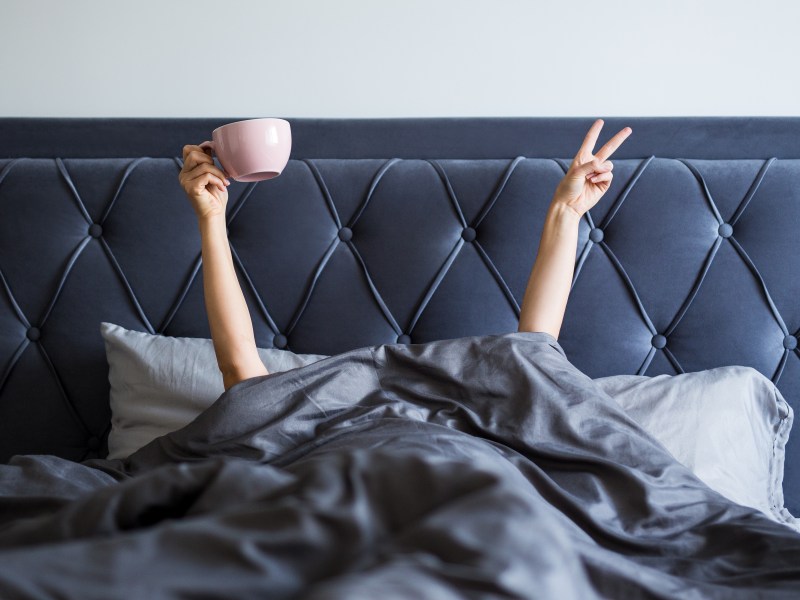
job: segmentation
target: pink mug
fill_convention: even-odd
[[[212,141],[206,141],[200,144],[200,148],[210,148],[217,157],[225,172],[234,179],[241,182],[254,182],[273,178],[281,174],[289,159],[291,148],[291,129],[288,121],[276,118],[261,118],[232,122],[214,129],[212,133]]]

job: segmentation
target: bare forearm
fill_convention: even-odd
[[[535,262],[526,289],[520,314],[519,331],[542,331],[550,334],[557,340],[563,320],[570,291],[575,262],[578,232],[579,216],[575,211],[564,205],[553,201],[547,214]]]
[[[258,355],[249,311],[236,275],[228,241],[224,214],[198,220],[201,235],[203,264],[204,294],[209,323],[215,351],[225,389],[249,377],[268,374]]]
[[[594,154],[594,148],[603,125],[602,119],[597,119],[588,131],[578,152],[557,188],[547,216],[536,260],[524,295],[519,324],[519,331],[542,331],[550,334],[557,339],[561,328],[571,287],[576,254],[579,220],[590,209],[594,206],[610,187],[613,177],[613,164],[608,159],[632,132],[630,127],[623,128]]]

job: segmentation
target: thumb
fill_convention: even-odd
[[[578,177],[584,177],[592,173],[601,173],[611,171],[613,168],[613,163],[610,161],[601,161],[595,158],[575,168],[573,174]]]

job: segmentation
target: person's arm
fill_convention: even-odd
[[[596,204],[611,184],[613,164],[608,159],[633,130],[627,127],[620,131],[595,154],[591,154],[603,125],[603,120],[597,120],[589,130],[581,147],[556,191],[547,214],[535,262],[525,292],[521,309],[518,330],[522,332],[545,332],[558,339],[566,308],[571,286],[576,256],[579,221],[583,214]]]
[[[223,377],[223,383],[226,390],[242,380],[269,373],[258,355],[248,308],[235,272],[227,234],[225,212],[228,196],[226,187],[229,183],[222,171],[214,165],[212,158],[197,146],[187,145],[183,149],[184,165],[179,177],[182,186],[190,200],[198,218],[201,241],[205,304],[218,365]]]

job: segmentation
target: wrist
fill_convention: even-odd
[[[554,198],[549,208],[547,218],[553,220],[558,223],[570,226],[578,224],[582,216],[580,213],[566,203],[555,198]]]
[[[227,225],[225,215],[224,213],[214,213],[212,214],[198,215],[198,226],[202,233],[208,231],[220,229],[227,230]]]

